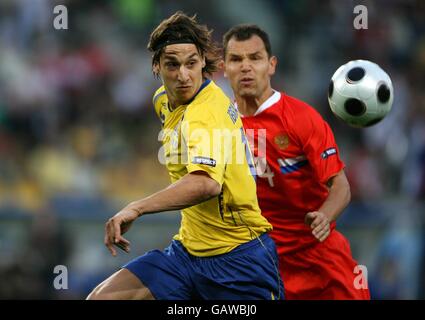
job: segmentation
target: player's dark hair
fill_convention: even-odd
[[[160,61],[160,57],[165,47],[170,44],[183,43],[193,43],[197,48],[201,56],[205,58],[206,65],[202,70],[204,76],[207,75],[211,75],[218,70],[218,64],[220,59],[219,55],[219,51],[216,43],[212,41],[211,35],[213,31],[208,29],[207,26],[199,24],[196,19],[196,15],[190,17],[178,10],[176,13],[161,22],[155,30],[151,33],[149,42],[147,48],[153,53],[152,58],[152,66]]]
[[[271,44],[267,33],[257,25],[251,24],[241,24],[233,27],[224,34],[223,39],[223,45],[224,57],[226,54],[227,46],[229,41],[234,38],[238,41],[242,41],[249,40],[252,36],[256,35],[261,38],[264,44],[267,53],[269,58],[272,56]]]

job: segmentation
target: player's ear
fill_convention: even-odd
[[[219,70],[222,70],[225,78],[227,78],[227,76],[224,60],[222,59],[218,62],[218,66]]]
[[[225,71],[224,60],[222,59],[220,59],[217,65],[219,70],[224,71]]]
[[[277,63],[278,61],[276,56],[272,56],[269,60],[269,75],[271,76],[275,74]]]
[[[155,62],[152,67],[152,70],[155,75],[159,77],[159,68],[160,70],[159,66],[159,63],[157,62]]]
[[[202,57],[202,69],[205,68],[206,64],[206,60],[205,57],[206,56]]]

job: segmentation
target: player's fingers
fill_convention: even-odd
[[[113,256],[116,256],[116,251],[113,245],[111,234],[111,227],[109,221],[105,224],[105,232],[104,243],[105,245]]]
[[[111,219],[111,223],[113,226],[114,231],[113,235],[114,237],[113,242],[116,243],[124,243],[128,244],[128,240],[124,239],[121,235],[121,221],[115,218],[116,219],[112,218],[114,219]]]
[[[113,244],[115,245],[124,251],[128,253],[130,251],[130,247],[129,244],[124,243],[121,241],[117,242]]]
[[[312,232],[316,237],[316,235],[324,230],[328,224],[326,220],[322,220],[321,222],[314,227]]]
[[[121,249],[126,252],[129,252],[130,250],[130,241],[129,241],[121,236],[120,237],[117,242],[117,239],[115,239],[115,234],[114,236],[114,240],[113,244]]]
[[[321,236],[320,235],[319,241],[322,242],[328,237],[330,233],[330,229],[327,229],[325,233]]]
[[[323,214],[319,214],[317,215],[316,215],[314,220],[313,220],[311,224],[311,228],[314,229],[321,225],[326,224],[327,222],[326,216],[325,218]]]
[[[121,225],[119,221],[113,219],[112,221],[111,221],[114,227],[114,239],[113,243],[118,247],[124,251],[128,253],[130,251],[129,246],[130,246],[130,242],[121,235]]]
[[[112,221],[112,219],[110,219],[107,224],[107,234],[108,232],[109,243],[112,244],[114,243],[114,236],[115,232],[114,231],[114,227]]]
[[[322,221],[313,231],[316,235],[320,235],[319,234],[324,232],[325,231],[329,228],[329,223],[326,221]]]
[[[108,236],[106,234],[105,237],[104,241],[105,245],[112,255],[115,256],[116,253],[115,250],[109,240]]]
[[[328,234],[330,229],[328,223],[322,230],[315,235],[318,240],[322,241],[327,237],[327,233]]]
[[[108,227],[109,233],[109,239],[110,245],[116,255],[116,249],[115,251],[114,245],[126,252],[128,253],[130,250],[129,248],[130,242],[121,236],[121,228],[120,221],[115,218],[110,218]]]
[[[120,240],[117,242],[125,245],[129,245],[131,244],[129,240],[128,240],[122,236],[120,235],[118,240]]]
[[[323,219],[319,216],[317,216],[312,222],[310,226],[311,226],[312,229],[315,229],[316,228],[323,223]]]
[[[121,249],[127,252],[131,251],[130,250],[130,243],[126,240],[128,242],[126,243],[122,241],[115,242],[114,245],[115,245]]]
[[[316,216],[316,213],[314,212],[310,212],[306,214],[305,217],[304,221],[306,225],[311,226]]]
[[[130,249],[129,245],[123,244],[120,242],[113,244],[115,245],[127,253],[131,252],[130,251]]]

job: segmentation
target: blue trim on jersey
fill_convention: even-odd
[[[206,79],[202,84],[196,93],[189,102],[188,102],[185,104],[190,104],[203,89],[209,84],[210,84],[211,80],[210,79]]]
[[[206,79],[201,86],[198,91],[195,95],[195,96],[208,85],[211,81],[210,79]]]
[[[202,84],[196,93],[193,97],[187,104],[190,104],[203,89],[209,84],[210,84],[211,80],[210,79],[206,79]],[[158,98],[163,95],[166,94],[166,90],[162,91],[155,96],[154,95],[153,102],[154,107]]]
[[[155,96],[154,95],[153,102],[154,107],[155,105],[155,104],[158,98],[163,95],[167,93],[166,92],[165,90],[159,93]]]

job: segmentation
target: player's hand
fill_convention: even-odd
[[[130,242],[121,236],[128,231],[133,221],[139,217],[139,213],[136,210],[129,207],[126,207],[120,211],[107,221],[105,225],[105,232],[104,243],[114,257],[117,255],[114,245],[118,247],[124,251],[128,253],[130,250]]]
[[[318,211],[313,211],[315,212],[310,212],[306,214],[305,219],[305,224],[309,225],[311,227],[313,236],[321,242],[322,242],[329,236],[330,232],[330,222],[327,216],[322,212]]]

